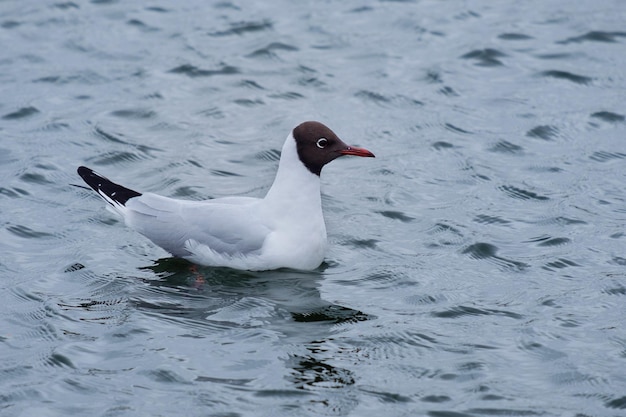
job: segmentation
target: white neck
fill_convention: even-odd
[[[320,182],[320,177],[309,171],[300,160],[297,152],[296,143],[291,132],[285,142],[282,149],[278,170],[273,184],[264,199],[269,203],[276,203],[276,205],[281,205],[288,209],[292,209],[297,206],[312,207],[321,207]]]
[[[274,183],[261,203],[260,210],[265,212],[271,222],[267,226],[273,231],[268,236],[263,246],[263,250],[268,259],[277,259],[284,265],[298,269],[312,269],[316,267],[323,261],[326,245],[326,229],[321,206],[320,177],[309,171],[300,160],[297,153],[296,142],[291,133],[284,144],[278,169]]]

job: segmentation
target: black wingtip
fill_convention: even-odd
[[[128,200],[135,197],[141,196],[142,194],[136,191],[127,188],[113,182],[89,168],[81,165],[77,170],[78,173],[89,186],[101,195],[106,196],[107,202],[113,204],[113,202],[117,203],[124,206]]]

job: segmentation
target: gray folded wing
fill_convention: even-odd
[[[260,251],[266,238],[271,231],[271,225],[264,224],[260,221],[257,208],[261,200],[247,197],[231,197],[200,202],[177,200],[148,193],[130,200],[126,205],[125,219],[127,224],[175,256],[184,257],[190,255],[187,245],[188,240],[206,246],[217,253],[229,256],[246,256]]]

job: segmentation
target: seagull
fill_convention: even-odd
[[[347,145],[329,128],[320,122],[308,121],[297,126],[291,131],[283,145],[277,173],[272,185],[264,198],[241,196],[222,197],[203,201],[191,201],[170,198],[151,193],[141,193],[115,183],[89,168],[81,166],[77,170],[82,179],[122,216],[127,226],[137,231],[176,257],[180,257],[199,265],[258,271],[285,268],[300,270],[315,270],[323,261],[327,243],[326,229],[321,204],[320,175],[323,167],[334,159],[346,155],[374,157],[373,153],[366,149]]]

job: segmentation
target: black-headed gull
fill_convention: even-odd
[[[78,167],[78,175],[124,218],[126,224],[172,254],[201,265],[228,267],[245,270],[266,270],[282,268],[309,270],[317,268],[323,260],[326,246],[326,229],[321,207],[320,174],[324,165],[343,155],[374,157],[373,153],[365,149],[347,145],[331,130],[320,122],[308,121],[295,127],[284,143],[277,173],[273,184],[263,199],[239,196],[218,198],[204,201],[188,201],[169,198],[150,193],[140,193],[114,183],[85,166]]]

